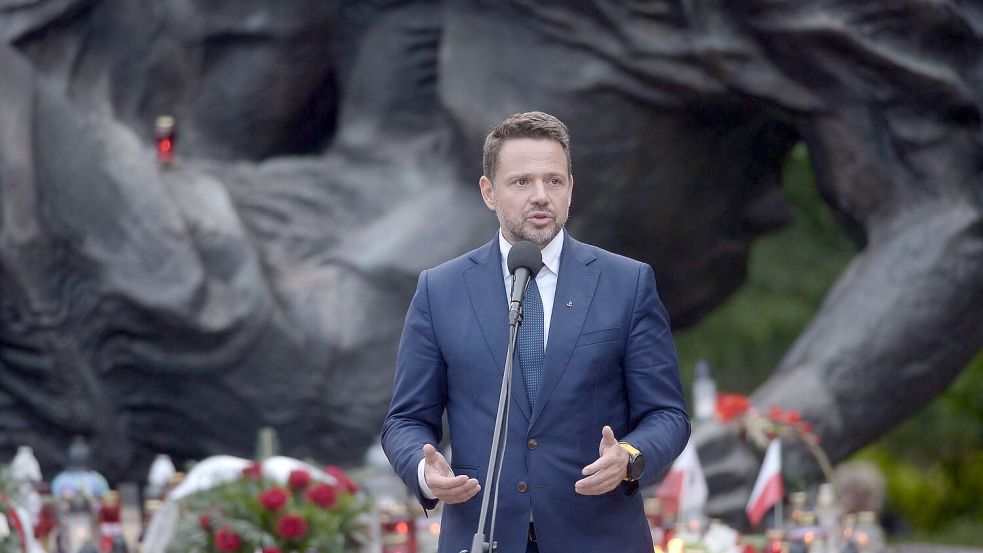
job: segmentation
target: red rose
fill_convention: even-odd
[[[260,504],[269,511],[274,511],[278,510],[284,506],[288,498],[287,492],[283,488],[274,487],[260,493],[257,498]]]
[[[262,480],[262,464],[256,461],[252,461],[249,465],[242,470],[242,474],[244,478],[256,480]]]
[[[215,534],[215,544],[218,551],[225,553],[232,553],[238,551],[242,545],[242,541],[240,536],[229,528],[222,528]]]
[[[737,394],[719,393],[716,406],[716,414],[719,419],[724,422],[728,422],[745,413],[750,407],[750,402],[747,396]]]
[[[307,522],[303,516],[296,514],[285,514],[278,519],[277,524],[277,531],[278,535],[287,540],[294,541],[302,539],[306,536],[308,529]]]
[[[202,514],[199,518],[199,526],[202,530],[209,531],[211,530],[211,525],[212,523],[211,516],[207,514]]]
[[[282,553],[282,551],[280,548],[273,546],[269,547],[262,548],[261,553]]]
[[[359,488],[357,484],[347,476],[347,475],[340,467],[332,465],[324,467],[324,472],[332,476],[337,480],[340,487],[346,491],[353,494],[358,492]]]
[[[291,470],[288,479],[288,485],[291,489],[298,490],[306,489],[311,481],[311,476],[308,471],[301,469]]]
[[[307,491],[306,495],[309,501],[325,509],[329,509],[335,506],[337,502],[337,488],[327,484],[321,483]]]

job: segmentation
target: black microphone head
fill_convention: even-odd
[[[532,277],[536,276],[543,266],[542,254],[539,248],[533,243],[529,241],[522,241],[514,244],[508,255],[507,264],[509,273],[514,275],[517,269],[521,267],[527,268],[530,272]]]

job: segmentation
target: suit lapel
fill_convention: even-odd
[[[530,422],[530,427],[534,424],[568,365],[571,356],[584,324],[596,287],[598,275],[596,270],[589,265],[597,258],[583,245],[566,234],[561,255],[559,273],[552,311],[548,344],[545,353],[543,383]]]
[[[487,345],[501,376],[504,372],[505,358],[508,345],[508,307],[499,245],[497,237],[484,247],[478,250],[472,258],[476,265],[466,270],[464,274],[468,295]],[[511,393],[514,405],[518,407],[528,421],[531,415],[520,369],[516,360],[513,367]]]

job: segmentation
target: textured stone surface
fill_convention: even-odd
[[[822,194],[863,249],[843,273],[817,315],[753,400],[798,410],[815,425],[834,462],[876,438],[944,390],[983,343],[983,194],[981,8],[962,2],[686,0],[641,3],[209,1],[167,0],[146,5],[118,0],[0,1],[0,132],[0,452],[29,442],[47,467],[57,465],[72,433],[93,438],[100,468],[113,477],[141,475],[156,451],[191,459],[218,452],[249,455],[257,426],[274,425],[288,454],[342,462],[359,459],[385,412],[401,319],[418,271],[486,241],[496,227],[475,190],[483,131],[509,113],[542,108],[570,125],[577,187],[570,227],[575,236],[652,263],[676,328],[694,323],[741,284],[750,241],[789,219],[779,184],[782,159],[799,139],[809,146]],[[696,432],[718,513],[737,513],[749,491],[758,457],[724,428],[707,426]],[[168,170],[155,164],[152,147],[152,119],[163,112],[179,118],[178,162]],[[807,478],[817,473],[808,456],[791,448],[786,465]]]

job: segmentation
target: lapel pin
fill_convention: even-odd
[[[566,307],[570,308],[573,307],[574,304],[572,300],[568,300],[566,303]]]

